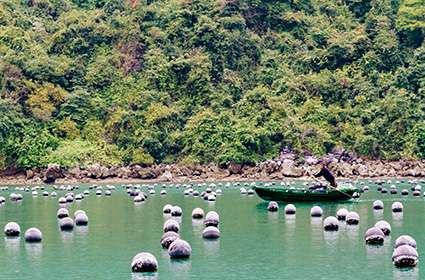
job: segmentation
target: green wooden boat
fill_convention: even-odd
[[[348,200],[352,199],[353,194],[356,193],[360,194],[360,189],[355,187],[351,185],[342,185],[337,189],[329,188],[327,189],[311,190],[304,188],[298,188],[290,187],[292,188],[276,187],[254,187],[255,192],[263,199],[269,201],[301,202],[331,201],[339,201]]]

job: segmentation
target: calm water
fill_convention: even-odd
[[[404,199],[400,195],[380,194],[373,186],[357,203],[319,204],[324,210],[324,216],[334,215],[340,206],[359,212],[361,218],[359,226],[346,226],[342,224],[339,232],[328,233],[323,231],[321,218],[311,218],[309,212],[312,204],[297,204],[297,215],[292,217],[285,217],[282,204],[279,213],[268,213],[267,204],[255,195],[249,196],[239,194],[239,187],[225,188],[215,203],[207,202],[199,197],[183,196],[182,189],[168,188],[167,196],[159,196],[160,187],[156,187],[157,193],[142,204],[135,204],[119,185],[111,197],[96,197],[92,189],[90,196],[80,202],[69,204],[70,213],[80,208],[87,212],[89,219],[89,227],[76,227],[73,232],[61,232],[58,227],[56,212],[58,207],[57,198],[45,197],[32,197],[30,193],[25,193],[23,202],[13,203],[8,200],[6,204],[0,207],[0,228],[10,221],[17,221],[21,226],[21,240],[0,239],[0,279],[221,279],[425,279],[425,262],[420,262],[417,268],[405,272],[393,267],[391,260],[393,242],[400,234],[410,234],[417,240],[419,256],[424,256],[425,202],[423,197],[415,198],[410,195]],[[180,206],[183,210],[181,236],[191,244],[193,252],[191,258],[185,261],[171,261],[159,244],[164,218],[161,208],[168,203]],[[220,227],[221,237],[218,241],[206,241],[201,238],[202,224],[192,221],[191,214],[194,207],[202,207],[204,211],[215,210],[220,214],[221,223]],[[386,219],[392,225],[392,234],[381,247],[371,247],[364,244],[363,233],[379,219]],[[159,270],[155,275],[131,274],[130,263],[133,256],[142,251],[152,252],[159,261]],[[32,226],[38,227],[43,233],[43,242],[39,244],[26,244],[23,240],[23,231]],[[396,200],[402,201],[405,207],[403,216],[394,216],[391,211],[391,203]],[[380,198],[385,204],[384,212],[372,211],[372,202]],[[59,191],[57,195],[64,195],[65,191]],[[87,186],[74,192],[82,192]],[[11,191],[1,193],[7,196]]]

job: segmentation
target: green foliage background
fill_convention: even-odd
[[[425,158],[425,0],[417,0],[111,0],[5,0],[0,2],[0,167],[35,168],[56,162],[68,167],[98,162],[103,164],[202,163],[252,163],[275,157],[285,145],[301,153],[324,154],[337,147],[343,147],[366,157],[387,159],[408,158]]]

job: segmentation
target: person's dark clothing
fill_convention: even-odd
[[[315,175],[315,177],[319,177],[322,176],[329,182],[332,187],[336,188],[337,186],[337,184],[335,178],[326,166],[323,166],[319,173]]]

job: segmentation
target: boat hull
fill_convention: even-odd
[[[265,200],[270,201],[300,202],[332,201],[339,201],[350,200],[355,192],[359,192],[359,190],[355,188],[351,188],[338,190],[319,190],[297,189],[274,188],[268,187],[255,187],[254,189],[258,196]]]

